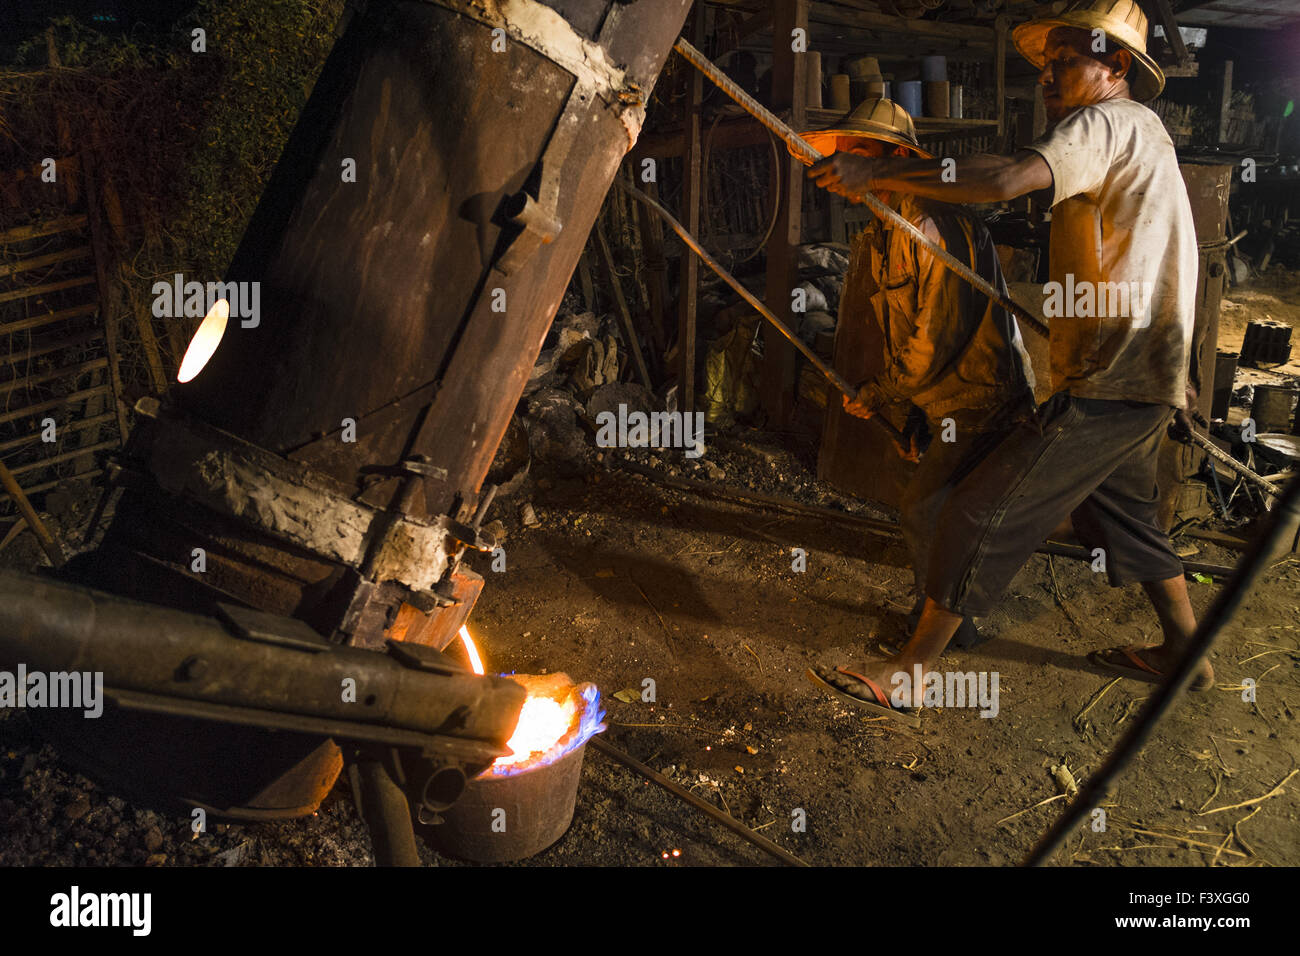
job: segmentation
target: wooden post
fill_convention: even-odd
[[[607,273],[616,307],[617,315],[629,354],[633,361],[635,371],[642,385],[649,389],[654,388],[636,335],[636,331],[623,293],[608,242],[598,218],[595,228],[597,247]]]
[[[996,34],[994,67],[995,77],[995,94],[997,114],[999,150],[1005,149],[1006,126],[1005,92],[1006,58],[1006,47],[1008,27],[1006,14],[999,14],[995,21]]]
[[[802,190],[805,170],[799,161],[783,151],[773,170],[772,187],[779,203],[775,226],[767,247],[767,267],[765,303],[778,318],[797,330],[800,317],[792,312],[792,294],[797,281],[797,248],[801,238]],[[805,129],[806,111],[806,72],[803,66],[803,53],[793,50],[795,31],[802,29],[805,44],[808,36],[808,0],[776,0],[774,14],[772,82],[772,108],[777,111],[789,108],[792,128]],[[762,401],[770,423],[781,424],[789,420],[796,396],[796,351],[789,342],[765,329]]]
[[[686,251],[682,257],[679,293],[677,355],[677,377],[678,385],[677,410],[687,415],[695,411],[695,369],[699,266],[698,258]],[[688,76],[686,111],[684,126],[685,138],[682,202],[682,217],[688,231],[698,235],[700,222],[700,202],[702,171],[701,138],[701,108],[703,93],[703,76],[698,70],[690,69]],[[696,0],[690,19],[691,43],[701,47],[704,42],[706,8],[703,0]]]
[[[1223,75],[1221,93],[1219,104],[1219,117],[1217,137],[1216,143],[1221,144],[1227,141],[1230,123],[1233,76],[1233,60],[1225,60],[1223,68]]]

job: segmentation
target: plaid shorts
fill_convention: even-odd
[[[1068,515],[1085,547],[1102,550],[1109,581],[1113,586],[1182,576],[1183,567],[1164,532],[1157,525],[1156,467],[1159,445],[1175,410],[1168,405],[1082,398],[1061,391],[1039,408],[1039,421],[1017,424],[958,482],[944,502],[930,551],[925,593],[948,611],[976,617],[988,615],[1014,576],[1046,538]]]

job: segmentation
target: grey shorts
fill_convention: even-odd
[[[947,610],[969,616],[987,616],[1017,572],[1052,531],[1069,515],[1080,539],[1088,549],[1102,548],[1108,579],[1113,586],[1180,576],[1184,570],[1167,537],[1157,526],[1156,464],[1159,445],[1173,414],[1172,407],[1157,404],[1078,398],[1062,391],[1041,406],[1038,421],[1017,425],[951,490],[940,513],[926,577],[926,594]]]

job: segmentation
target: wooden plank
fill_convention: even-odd
[[[1175,56],[1177,63],[1181,65],[1187,62],[1189,55],[1179,29],[1169,0],[1155,0],[1159,20],[1164,30],[1166,40]]]
[[[56,431],[58,435],[98,426],[114,420],[116,416],[114,412],[107,412],[90,418],[73,420],[58,426]],[[43,431],[39,429],[0,444],[0,454],[23,446],[39,442]]]
[[[5,412],[0,415],[0,424],[34,416],[43,412],[82,402],[110,391],[110,385],[103,385],[79,391],[53,399],[44,401]]]
[[[663,237],[661,224],[656,216],[644,215],[638,220],[641,233],[649,325],[655,369],[660,372],[663,367],[663,358],[667,347],[665,326],[668,299],[667,266],[663,251]],[[642,183],[643,190],[653,199],[658,201],[657,182]]]
[[[9,264],[0,265],[0,278],[5,277],[59,263],[79,259],[90,255],[91,251],[89,246],[81,246],[45,255],[28,257]]]
[[[596,225],[597,246],[608,276],[616,305],[616,310],[627,348],[633,360],[635,370],[640,381],[648,390],[653,388],[628,307],[619,280],[607,239],[598,218]]]
[[[806,11],[807,16],[815,22],[860,28],[874,33],[919,38],[942,38],[962,40],[970,44],[981,44],[992,45],[996,39],[994,29],[988,27],[947,23],[929,20],[904,18],[870,11],[854,3],[848,3],[857,9],[842,10],[820,3],[813,4],[810,11]],[[778,6],[783,0],[778,0]]]
[[[0,293],[0,303],[19,300],[73,288],[78,288],[93,284],[95,280],[93,276],[84,276],[66,280],[22,288],[6,292]]]
[[[14,379],[0,383],[0,395],[25,387],[66,378],[74,378],[92,371],[106,367],[108,363],[107,358],[102,358],[77,365],[60,368],[35,375]]]
[[[783,151],[780,161],[773,164],[772,191],[779,199],[775,225],[767,246],[767,267],[764,302],[774,314],[796,331],[800,317],[792,313],[792,293],[797,281],[797,247],[801,239],[802,189],[805,171],[799,161]],[[777,110],[789,109],[791,126],[801,129],[807,120],[806,97],[806,75],[801,54],[792,51],[792,36],[795,29],[808,29],[808,0],[777,0],[774,17],[772,81],[772,103]],[[796,400],[796,350],[786,339],[765,328],[761,399],[771,425],[781,425],[789,420]]]
[[[112,295],[107,270],[110,255],[105,237],[106,229],[100,212],[97,177],[100,167],[92,150],[87,148],[83,165],[89,230],[94,253],[95,273],[100,305],[100,314],[109,362],[108,367],[114,413],[117,419],[119,439],[125,443],[128,433],[125,404],[119,363],[118,330],[118,318],[112,307]]]
[[[119,447],[118,441],[116,439],[95,443],[82,448],[75,449],[44,459],[9,469],[15,476],[55,465],[87,454]]]
[[[4,324],[0,324],[0,335],[4,335],[36,329],[61,322],[70,319],[94,314],[100,309],[97,303],[89,303],[70,308]]]
[[[1216,143],[1223,143],[1227,141],[1232,97],[1233,75],[1233,60],[1225,60],[1223,66],[1223,72],[1221,92],[1219,102],[1219,117]]]
[[[87,224],[87,217],[83,215],[76,215],[55,218],[39,224],[12,228],[0,233],[0,245],[12,244],[82,228]]]
[[[995,20],[995,31],[996,35],[994,59],[995,89],[997,116],[997,131],[1000,149],[1005,147],[1006,125],[1006,96],[1005,92],[1006,66],[1006,52],[1008,28],[1008,22],[1005,14],[999,14]]]
[[[73,337],[44,343],[38,346],[10,352],[0,358],[0,366],[7,365],[16,365],[38,357],[65,349],[81,346],[102,338],[102,332],[96,328]]]
[[[103,469],[96,469],[34,485],[24,489],[25,493],[30,496],[52,489],[68,481],[93,478],[103,473]],[[0,503],[9,501],[9,495],[0,493]]]
[[[677,410],[689,415],[695,408],[696,327],[698,302],[699,259],[687,252],[682,256],[679,296],[677,351]],[[701,184],[702,179],[701,109],[703,90],[703,74],[692,67],[688,74],[684,124],[685,132],[682,195],[682,220],[692,236],[699,233]],[[705,5],[697,2],[691,14],[691,42],[697,45],[703,44],[705,37]]]

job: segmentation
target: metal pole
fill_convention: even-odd
[[[712,819],[722,824],[752,844],[767,852],[788,865],[805,867],[809,865],[770,840],[757,833],[734,818],[658,773],[634,758],[597,737],[592,737],[588,743],[600,752],[637,773],[708,815]]]
[[[636,188],[616,180],[617,185],[633,197],[645,204],[665,221],[697,256],[800,351],[809,362],[842,394],[849,399],[857,398],[857,389],[823,360],[738,280],[709,254],[689,232],[661,205]],[[877,414],[870,419],[883,427],[901,447],[910,445],[904,435],[887,420]]]
[[[944,265],[1043,337],[1049,337],[1048,325],[1026,308],[999,291],[965,264],[934,243],[913,225],[870,193],[864,193],[854,199],[868,207],[880,218],[903,230],[917,243],[929,251]],[[673,48],[760,122],[790,146],[800,160],[810,165],[825,158],[793,130],[736,84],[685,39],[679,39]]]

